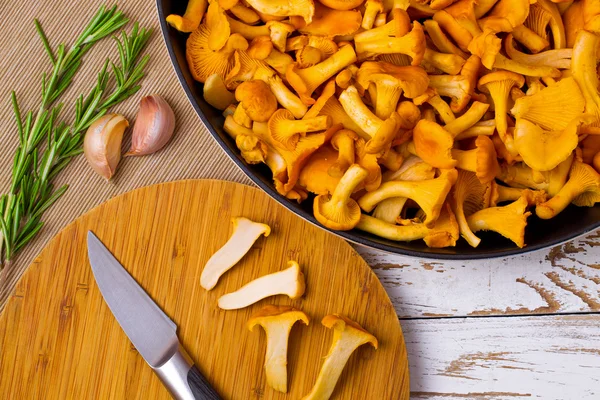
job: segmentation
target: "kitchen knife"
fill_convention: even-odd
[[[219,400],[219,396],[204,377],[193,364],[191,359],[179,342],[176,334],[177,326],[156,304],[130,275],[97,237],[89,230],[87,239],[89,259],[96,282],[104,299],[123,330],[140,354],[158,376],[174,398],[180,400]]]

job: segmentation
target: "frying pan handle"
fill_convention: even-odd
[[[153,369],[175,400],[221,400],[221,398],[211,386],[207,380],[194,365],[191,359],[183,347],[179,344],[179,348],[171,358],[159,367]]]

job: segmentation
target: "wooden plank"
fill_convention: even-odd
[[[479,399],[512,400],[523,398],[551,400],[565,399],[590,400],[600,398],[600,315],[577,316],[500,317],[405,320],[402,324],[409,354],[411,377],[411,399],[443,400],[452,399]]]
[[[600,232],[595,232],[581,239],[544,251],[539,251],[517,257],[476,261],[444,261],[420,260],[412,258],[386,254],[357,246],[359,252],[375,270],[391,298],[400,317],[428,317],[451,316],[575,313],[600,311]]]

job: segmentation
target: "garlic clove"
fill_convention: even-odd
[[[174,132],[175,124],[175,116],[173,110],[163,98],[157,95],[152,95],[142,98],[139,111],[137,115],[133,130],[131,148],[124,156],[141,156],[151,154],[159,150],[165,146],[171,138]]]
[[[125,129],[129,126],[127,119],[121,115],[115,114],[108,114],[101,117],[91,124],[86,133],[84,141],[84,154],[89,164],[96,173],[108,180],[113,176],[120,161],[121,157],[121,145]]]

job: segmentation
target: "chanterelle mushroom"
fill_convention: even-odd
[[[244,217],[235,217],[231,219],[234,226],[234,231],[232,235],[224,246],[211,256],[203,270],[200,280],[201,286],[207,290],[211,290],[217,283],[221,275],[233,267],[250,249],[256,240],[262,235],[269,236],[271,229],[268,225],[254,222]]]
[[[309,325],[309,318],[305,313],[290,306],[280,306],[268,305],[252,316],[246,325],[252,332],[257,324],[265,330],[267,341],[265,360],[265,368],[267,384],[275,390],[285,393],[287,392],[287,363],[288,341],[290,332],[293,326],[298,321],[302,321],[305,325]]]
[[[267,84],[261,80],[252,80],[241,83],[237,88],[235,92],[236,99],[240,102],[241,107],[245,110],[249,117],[254,121],[263,122],[268,121],[270,117],[274,114],[277,109],[277,99]]]
[[[304,274],[301,272],[299,264],[295,261],[288,261],[288,268],[282,271],[266,275],[256,279],[250,282],[234,292],[226,294],[220,297],[218,301],[218,305],[221,309],[230,310],[244,308],[270,296],[281,295],[286,295],[292,299],[296,299],[302,296],[305,290],[305,283]]]
[[[329,399],[347,362],[354,350],[363,345],[369,343],[377,350],[378,344],[377,338],[362,328],[359,324],[345,317],[334,314],[323,317],[322,324],[328,328],[333,329],[334,333],[332,343],[328,353],[325,359],[316,382],[311,392],[301,400],[325,400]]]

